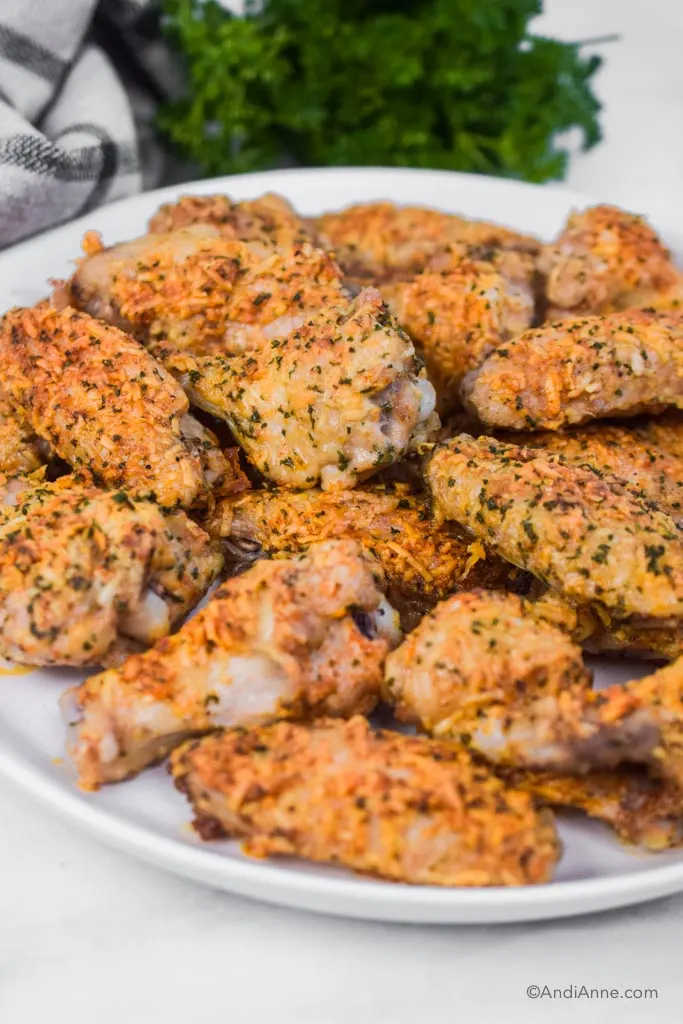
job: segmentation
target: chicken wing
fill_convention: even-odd
[[[465,259],[442,271],[426,271],[411,280],[399,281],[383,286],[382,293],[404,330],[409,334],[424,357],[429,377],[436,389],[440,412],[447,412],[459,403],[459,388],[465,374],[479,366],[490,353],[505,341],[529,328],[534,314],[534,295],[530,286],[509,281],[490,264]]]
[[[52,450],[76,469],[89,468],[104,485],[154,494],[161,505],[188,507],[206,500],[211,489],[229,469],[211,436],[188,413],[188,401],[179,384],[135,341],[115,328],[69,308],[59,312],[49,309],[14,309],[4,316],[0,329],[3,387],[37,435],[47,440]]]
[[[463,383],[463,398],[485,424],[517,430],[556,429],[598,418],[629,416],[683,404],[683,318],[647,310],[632,310],[603,317],[590,317],[553,323],[517,336],[492,353]]]
[[[313,309],[347,298],[341,282],[341,271],[328,254],[307,244],[282,250],[271,247],[264,253],[243,242],[220,235],[216,228],[198,225],[165,234],[149,235],[99,251],[88,241],[89,253],[65,288],[68,302],[131,333],[163,360],[165,351],[187,351],[202,355],[239,352],[286,333],[303,323]]]
[[[259,724],[281,717],[350,714],[370,711],[378,697],[385,655],[397,636],[395,617],[373,577],[381,572],[352,541],[338,541],[315,545],[306,556],[288,561],[263,561],[219,588],[206,607],[174,634],[143,654],[130,657],[122,667],[93,677],[66,694],[63,706],[70,726],[68,749],[77,766],[82,787],[90,789],[128,777],[168,754],[182,739],[222,726]]]
[[[205,195],[185,195],[175,202],[162,205],[149,222],[149,231],[156,234],[174,231],[193,225],[210,225],[218,230],[223,237],[248,243],[253,248],[259,246],[264,257],[274,248],[285,249],[311,240],[309,231],[288,202],[282,197],[268,192],[255,200],[236,202],[223,194]]]
[[[312,221],[319,244],[333,251],[349,278],[363,284],[373,283],[397,277],[409,277],[423,270],[430,257],[450,244],[464,243],[490,245],[530,252],[538,251],[540,244],[534,239],[498,225],[467,219],[424,207],[399,206],[390,202],[371,202],[348,207],[340,211],[326,214]]]
[[[395,881],[448,886],[514,885],[549,881],[561,850],[549,812],[536,812],[529,797],[500,783],[491,773],[452,745],[383,731],[373,732],[367,721],[358,716],[347,722],[325,720],[306,725],[283,722],[257,729],[227,731],[187,744],[175,753],[170,767],[178,788],[189,796],[195,815],[194,828],[206,839],[228,836],[244,839],[243,850],[253,856],[292,855],[319,862],[330,862]]]
[[[347,488],[378,469],[396,462],[438,426],[433,388],[419,370],[412,342],[401,332],[375,289],[367,289],[348,307],[328,307],[318,317],[267,348],[243,356],[177,359],[176,369],[193,403],[226,422],[252,462],[266,478],[282,486],[309,488],[320,482],[324,490]]]
[[[636,713],[617,715],[612,723],[592,710],[591,676],[583,664],[581,651],[565,634],[530,615],[522,598],[495,592],[477,591],[455,595],[439,604],[387,659],[383,697],[393,705],[400,720],[414,722],[431,734],[462,742],[493,763],[582,771],[597,765],[612,765],[628,758],[642,759],[649,756],[659,740],[658,727]]]
[[[542,248],[538,267],[547,277],[547,298],[550,305],[549,315],[554,316],[608,313],[634,306],[647,306],[662,293],[679,283],[680,275],[671,260],[671,256],[657,235],[644,219],[613,206],[599,205],[571,215],[557,241]]]
[[[148,645],[166,634],[197,603],[221,568],[222,558],[211,546],[208,536],[182,513],[166,514],[152,501],[135,499],[124,491],[102,491],[85,482],[66,477],[54,483],[39,485],[22,493],[0,527],[0,655],[17,662],[33,665],[97,665],[116,659],[131,640]]]
[[[22,415],[16,411],[4,391],[0,390],[0,473],[12,476],[19,476],[32,473],[45,463],[44,453],[40,445],[40,441]]]
[[[331,539],[348,538],[358,541],[380,563],[385,574],[387,598],[400,614],[403,628],[407,630],[415,626],[425,612],[439,600],[461,587],[489,586],[494,587],[514,586],[520,575],[512,566],[495,556],[487,557],[480,543],[471,544],[453,524],[435,525],[424,496],[412,494],[404,487],[392,492],[382,487],[325,493],[315,489],[302,492],[257,490],[218,503],[212,516],[204,526],[211,535],[227,539],[226,558],[240,564],[262,556],[280,558],[308,552],[312,544]]]
[[[476,439],[465,434],[434,448],[425,473],[433,496],[436,519],[451,519],[471,532],[491,550],[529,572],[574,603],[605,610],[616,618],[681,619],[683,612],[683,539],[671,517],[652,509],[629,492],[616,490],[589,470],[566,464],[561,457],[536,449],[514,447],[487,437]]]

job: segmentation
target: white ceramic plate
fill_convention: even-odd
[[[61,759],[64,733],[56,705],[61,690],[83,677],[74,671],[54,670],[0,678],[0,772],[57,812],[112,845],[166,869],[222,889],[294,907],[369,919],[442,923],[507,922],[566,916],[641,902],[683,890],[683,851],[654,854],[634,853],[620,846],[606,827],[577,816],[563,816],[559,827],[566,848],[555,881],[548,885],[510,889],[446,889],[392,884],[361,878],[345,871],[289,861],[258,862],[244,857],[235,843],[202,844],[188,827],[189,807],[160,767],[95,795],[80,793]],[[571,208],[586,205],[587,199],[559,187],[539,187],[479,177],[428,171],[352,169],[274,172],[220,179],[164,190],[114,204],[0,254],[0,310],[38,300],[48,292],[47,278],[67,275],[85,229],[98,229],[108,244],[138,235],[157,206],[183,192],[221,192],[246,200],[270,189],[284,194],[304,213],[311,214],[357,201],[386,198],[400,202],[425,203],[450,211],[497,221],[548,238],[556,232]],[[603,684],[643,673],[643,665],[596,662],[598,683]],[[674,234],[667,240],[676,247]]]

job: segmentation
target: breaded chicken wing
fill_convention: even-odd
[[[3,367],[3,387],[37,435],[47,440],[52,450],[76,469],[87,468],[106,486],[128,488],[138,493],[153,493],[161,505],[187,507],[203,502],[228,468],[212,437],[188,413],[188,401],[179,384],[135,341],[113,327],[68,308],[61,312],[48,308],[10,310],[0,323],[0,355]]]
[[[602,718],[592,710],[591,676],[583,664],[581,650],[565,634],[528,614],[525,602],[520,597],[488,591],[476,591],[452,596],[438,605],[387,659],[383,697],[393,705],[400,720],[414,722],[434,736],[458,740],[494,764],[557,768],[578,772],[597,765],[612,765],[628,758],[648,758],[658,741],[658,727],[637,713],[617,715],[613,723]]]
[[[193,225],[210,225],[218,229],[223,237],[248,243],[251,248],[260,247],[264,257],[274,248],[284,249],[310,241],[310,232],[289,203],[282,197],[272,193],[267,193],[254,200],[237,202],[222,194],[206,195],[183,195],[175,202],[162,205],[149,222],[149,231],[156,234],[170,232]]]
[[[46,460],[38,438],[29,424],[20,413],[16,412],[5,392],[0,389],[0,473],[12,476],[19,476],[35,472]]]
[[[336,541],[314,546],[306,556],[288,561],[263,561],[223,585],[200,612],[177,632],[143,654],[130,657],[122,667],[93,677],[66,694],[63,705],[70,727],[68,749],[77,766],[82,787],[90,789],[128,777],[163,757],[185,738],[222,726],[259,724],[281,717],[350,714],[370,711],[378,698],[385,655],[397,636],[395,618],[373,576],[381,572],[353,541]]]
[[[97,665],[114,660],[134,641],[147,645],[168,634],[175,624],[198,602],[222,566],[222,557],[212,548],[208,536],[181,512],[168,515],[150,500],[136,500],[124,491],[101,491],[87,482],[64,478],[52,484],[39,485],[23,492],[0,528],[0,655],[30,665]]]
[[[518,575],[512,566],[495,556],[487,557],[480,544],[472,545],[453,524],[435,525],[424,496],[412,494],[404,487],[393,492],[376,485],[367,489],[345,490],[328,493],[313,489],[302,492],[256,490],[218,503],[212,516],[204,525],[211,535],[227,539],[226,558],[239,564],[262,556],[280,558],[308,552],[312,544],[331,539],[349,538],[357,541],[380,563],[385,574],[387,598],[400,614],[403,629],[411,629],[436,602],[461,587],[489,586],[496,587],[513,586]]]
[[[547,298],[550,305],[549,315],[554,316],[608,313],[634,306],[647,306],[660,294],[678,283],[680,275],[671,260],[671,256],[654,231],[643,218],[613,206],[599,205],[571,215],[557,241],[542,248],[538,267],[547,277]]]
[[[397,282],[383,286],[382,293],[404,330],[409,334],[424,357],[429,377],[436,389],[441,413],[459,405],[459,388],[465,374],[479,366],[490,353],[505,341],[529,328],[534,314],[534,295],[530,286],[509,281],[490,264],[463,259],[450,268],[440,271],[426,271],[411,280]]]
[[[477,536],[488,548],[527,571],[576,604],[605,609],[617,618],[680,619],[683,614],[683,539],[671,517],[650,508],[629,492],[616,490],[589,470],[566,464],[561,457],[536,449],[516,447],[486,437],[476,440],[465,434],[434,448],[426,470],[436,517],[454,521]]]
[[[491,426],[519,430],[556,429],[598,418],[629,416],[683,404],[683,318],[646,310],[631,310],[607,316],[555,322],[517,336],[495,351],[464,380],[463,391],[465,400],[483,422]]]
[[[283,487],[311,488],[319,482],[324,490],[352,487],[360,479],[399,460],[438,426],[433,388],[419,370],[412,342],[398,327],[375,289],[364,290],[350,306],[326,308],[318,317],[269,346],[243,356],[177,359],[176,371],[195,405],[226,421],[249,458],[264,476]]]
[[[515,885],[548,881],[561,851],[551,816],[535,810],[529,796],[508,788],[456,746],[385,731],[373,732],[367,721],[359,716],[347,722],[326,720],[304,725],[283,722],[257,729],[225,731],[187,744],[175,753],[170,767],[178,788],[188,796],[195,814],[194,828],[206,839],[228,836],[244,839],[243,850],[252,856],[293,855],[314,861],[333,863],[394,881],[450,886]]]
[[[654,778],[641,768],[629,765],[610,771],[593,771],[581,776],[537,771],[513,771],[503,776],[510,784],[535,796],[542,804],[557,808],[576,809],[609,825],[623,842],[636,845],[651,851],[658,851],[683,845],[683,802],[681,791],[672,783]]]
[[[345,273],[352,279],[364,284],[373,283],[397,277],[409,277],[423,270],[429,258],[438,251],[454,243],[484,244],[531,252],[537,251],[540,244],[536,240],[495,224],[471,220],[424,207],[410,206],[402,207],[390,202],[372,202],[351,206],[337,212],[325,214],[312,222],[319,244],[334,252]]]

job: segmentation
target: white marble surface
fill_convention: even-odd
[[[343,1024],[476,1021],[481,1024],[521,1021],[677,1022],[683,1019],[683,978],[679,965],[683,936],[683,896],[630,910],[564,922],[509,927],[433,928],[365,924],[295,913],[222,895],[150,870],[80,835],[0,782],[0,1023],[5,1024],[153,1024],[184,1024],[189,1020],[220,1024]],[[602,48],[607,61],[598,83],[604,103],[605,141],[599,149],[575,160],[568,184],[590,194],[647,211],[661,224],[678,203],[683,175],[683,134],[681,130],[683,2],[676,0],[547,0],[542,29],[577,40],[617,32],[622,40]],[[529,986],[650,987],[660,990],[657,1001],[528,1000],[524,990]]]

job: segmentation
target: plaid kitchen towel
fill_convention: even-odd
[[[155,183],[161,171],[161,158],[150,127],[154,108],[172,76],[165,64],[158,32],[158,14],[151,0],[26,0],[0,0],[0,247],[87,211],[104,202],[129,195]]]

